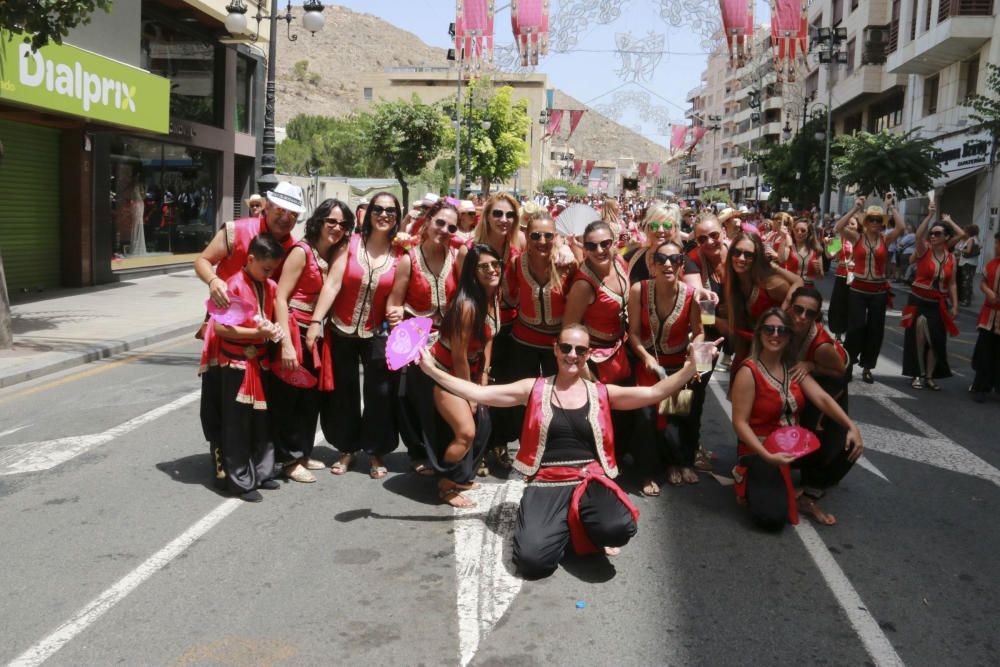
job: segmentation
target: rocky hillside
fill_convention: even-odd
[[[425,44],[418,35],[399,28],[373,15],[354,12],[344,7],[328,6],[325,12],[326,22],[324,29],[312,36],[300,30],[298,41],[290,42],[282,34],[278,41],[278,62],[276,123],[280,128],[298,113],[343,115],[360,106],[362,102],[361,76],[391,67],[442,66],[447,62],[445,50]],[[631,156],[641,161],[665,159],[666,149],[592,110],[583,117],[571,143],[581,157],[600,160]],[[558,90],[555,99],[556,108],[587,109],[585,105]],[[296,63],[308,59],[308,66],[304,77],[299,77],[294,70]],[[563,122],[563,137],[568,129],[568,115]]]

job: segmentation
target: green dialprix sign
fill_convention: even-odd
[[[50,44],[33,53],[21,34],[0,31],[0,100],[13,102],[111,124],[160,133],[168,133],[170,80],[69,45]]]

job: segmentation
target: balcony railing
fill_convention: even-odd
[[[991,16],[993,13],[993,0],[940,0],[940,6],[938,16],[938,24],[953,16]]]

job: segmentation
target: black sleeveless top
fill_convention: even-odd
[[[596,444],[592,428],[587,418],[589,410],[589,399],[587,404],[575,409],[565,409],[552,404],[553,415],[549,426],[545,448],[541,462],[543,466],[572,461],[577,462],[596,460]]]

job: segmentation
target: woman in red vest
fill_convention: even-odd
[[[362,448],[369,456],[369,474],[374,479],[382,479],[387,473],[381,457],[397,448],[399,438],[396,419],[393,375],[386,366],[385,353],[387,329],[402,320],[402,309],[386,310],[391,293],[396,302],[401,302],[407,288],[406,280],[396,274],[399,259],[392,246],[392,240],[399,228],[401,213],[398,201],[392,193],[382,192],[375,195],[366,211],[360,233],[351,237],[348,250],[332,268],[318,300],[307,335],[307,346],[311,349],[320,332],[322,321],[330,310],[330,329],[335,389],[332,400],[323,408],[331,411],[328,419],[323,419],[324,437],[342,453],[330,469],[333,474],[344,475]],[[359,363],[364,372],[364,407],[362,411],[362,392]]]
[[[700,344],[704,337],[699,304],[694,297],[696,290],[682,281],[683,265],[686,258],[678,244],[669,241],[656,248],[653,257],[655,278],[638,282],[631,287],[629,298],[629,343],[640,362],[636,369],[637,385],[652,386],[664,375],[676,373],[684,364],[690,343]],[[694,465],[700,438],[700,420],[705,397],[705,387],[701,381],[690,385],[694,392],[690,413],[686,416],[671,416],[664,421],[657,413],[655,407],[643,408],[637,416],[637,428],[632,443],[636,463],[643,476],[642,493],[649,496],[657,496],[661,493],[655,478],[667,463],[667,481],[676,487],[684,483],[694,484],[699,481]],[[661,457],[660,450],[664,444],[666,449]]]
[[[471,507],[476,503],[462,495],[462,491],[477,487],[473,481],[490,435],[489,410],[443,389],[418,368],[407,368],[406,402],[409,414],[414,414],[427,467],[439,474],[438,490],[441,500],[455,507]],[[430,349],[435,365],[452,376],[478,384],[488,384],[492,341],[498,329],[498,292],[502,267],[500,259],[488,245],[476,244],[469,249],[456,293],[441,325],[439,337]]]
[[[589,335],[583,325],[573,325],[559,332],[552,348],[558,364],[555,376],[525,379],[509,384],[483,386],[457,378],[437,368],[431,353],[424,351],[420,368],[447,391],[477,403],[501,407],[528,406],[514,468],[527,477],[528,485],[522,497],[513,542],[513,562],[525,578],[546,577],[554,571],[570,544],[577,554],[598,553],[600,549],[612,556],[635,535],[638,511],[614,481],[618,474],[611,410],[632,410],[657,403],[681,389],[697,372],[691,357],[678,373],[650,387],[623,387],[592,382],[583,378],[589,351]]]
[[[443,197],[435,202],[425,211],[419,233],[419,244],[409,250],[400,260],[397,272],[400,279],[407,281],[407,289],[400,302],[389,301],[388,309],[402,308],[406,317],[430,317],[434,333],[438,330],[457,288],[459,272],[457,258],[459,250],[451,245],[458,228],[458,208]],[[428,464],[419,432],[419,417],[409,409],[410,402],[405,401],[398,414],[400,435],[406,447],[412,469],[420,475],[432,476],[435,472]],[[403,369],[399,376],[401,396],[411,391],[407,369]]]
[[[285,475],[294,481],[306,483],[316,482],[316,477],[309,471],[323,469],[326,465],[312,458],[317,423],[323,402],[331,399],[334,386],[330,347],[327,343],[314,346],[314,353],[304,353],[306,332],[313,317],[313,311],[325,280],[336,257],[346,253],[349,239],[354,226],[354,216],[346,204],[336,199],[327,199],[317,207],[305,225],[304,238],[293,246],[284,260],[282,273],[278,285],[275,304],[276,321],[280,322],[288,334],[282,340],[277,361],[288,371],[300,365],[318,380],[313,388],[299,388],[282,381],[277,374],[271,385],[270,401],[277,463],[283,466]],[[324,415],[329,419],[329,410]]]
[[[835,279],[828,311],[828,329],[840,339],[847,331],[848,296],[849,295],[848,276],[854,267],[853,258],[853,245],[849,238],[847,233],[841,233],[839,237],[841,241],[841,249],[836,253],[837,265],[835,272]],[[845,224],[845,232],[856,235],[859,229],[858,217],[851,217]]]
[[[790,344],[796,364],[789,370],[796,381],[808,375],[848,413],[847,353],[839,342],[834,339],[822,324],[822,295],[813,287],[801,287],[793,293],[788,313],[792,322],[793,332]],[[845,448],[846,430],[833,420],[825,419],[821,409],[807,400],[799,419],[800,425],[814,432],[820,440],[821,448],[798,462],[802,473],[802,494],[799,506],[821,523],[831,525],[836,522],[835,517],[820,508],[816,502],[825,494],[826,489],[835,485],[844,477],[853,465]]]
[[[738,462],[733,471],[738,502],[747,506],[755,524],[766,530],[780,531],[787,522],[798,523],[796,492],[791,482],[790,466],[795,460],[791,455],[772,453],[765,449],[763,443],[772,432],[780,427],[796,425],[806,399],[846,430],[845,448],[850,461],[856,461],[863,451],[862,438],[856,426],[836,402],[806,373],[797,380],[792,371],[794,359],[790,342],[793,331],[792,320],[785,312],[777,308],[771,308],[764,313],[753,333],[751,355],[736,370],[731,391],[733,427],[738,439]]]
[[[791,232],[793,241],[789,246],[788,257],[784,264],[785,269],[795,274],[808,286],[814,286],[816,280],[823,277],[823,248],[816,236],[815,228],[807,219],[798,219],[792,226]]]
[[[848,299],[848,319],[845,345],[850,359],[848,377],[852,375],[851,370],[856,363],[862,366],[862,380],[869,384],[875,382],[872,373],[880,353],[884,332],[886,310],[889,304],[890,284],[888,279],[889,245],[903,233],[905,227],[903,219],[895,207],[895,199],[891,194],[886,196],[887,214],[879,207],[875,206],[864,209],[865,197],[857,198],[854,207],[837,222],[834,230],[853,244],[853,267]],[[862,229],[860,233],[852,233],[846,226],[854,216],[862,216]],[[895,219],[895,225],[888,233],[882,234],[889,214]]]
[[[986,265],[980,286],[985,298],[977,323],[978,337],[971,362],[976,375],[971,388],[974,402],[982,403],[990,391],[1000,392],[1000,232],[994,236],[994,258]]]
[[[959,333],[954,321],[958,314],[958,299],[955,275],[957,266],[948,246],[965,237],[965,232],[945,213],[938,222],[930,223],[935,215],[935,203],[929,202],[928,214],[916,231],[916,246],[911,261],[917,268],[907,305],[904,309],[901,324],[905,329],[903,355],[903,375],[912,377],[911,386],[916,389],[929,388],[936,391],[941,389],[934,379],[951,377],[947,356],[947,337]]]

